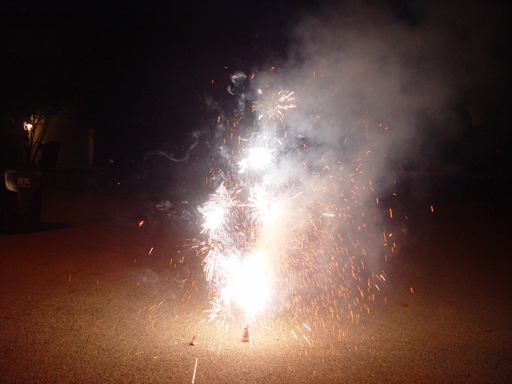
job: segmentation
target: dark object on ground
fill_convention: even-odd
[[[12,198],[5,200],[11,203],[16,202],[14,207],[11,205],[5,209],[8,217],[6,221],[9,224],[7,229],[11,232],[30,232],[38,230],[41,222],[41,198],[43,183],[43,177],[41,172],[30,170],[9,170],[5,172],[5,185],[7,190],[13,192],[17,192],[17,201]]]

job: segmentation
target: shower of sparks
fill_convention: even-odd
[[[286,111],[297,108],[296,99],[294,96],[294,92],[285,92],[281,91],[274,93],[267,91],[265,92],[258,88],[257,92],[259,101],[253,104],[253,110],[257,115],[257,120],[265,120],[269,122],[277,120],[282,120]]]
[[[258,223],[271,214],[272,207],[275,200],[272,195],[268,194],[266,190],[266,186],[256,184],[251,190],[251,197],[248,199],[252,217],[251,222],[256,221]]]
[[[204,224],[202,225],[203,229],[201,233],[207,233],[211,239],[218,230],[223,226],[227,226],[227,220],[226,215],[230,207],[234,205],[234,203],[229,193],[223,184],[217,189],[217,193],[213,195],[209,202],[204,205],[202,212],[204,216],[205,220]]]
[[[202,233],[206,238],[196,246],[203,257],[204,275],[211,284],[212,297],[209,318],[219,329],[229,320],[254,318],[259,315],[275,319],[286,319],[311,332],[311,328],[320,327],[341,335],[344,324],[357,323],[361,313],[369,313],[369,306],[379,289],[377,284],[384,280],[384,272],[376,267],[388,248],[387,240],[391,235],[383,231],[372,181],[364,174],[365,164],[373,155],[372,148],[350,152],[334,145],[319,149],[310,149],[302,134],[289,137],[286,118],[288,113],[292,114],[301,106],[294,92],[273,92],[271,86],[255,90],[256,100],[252,103],[253,123],[239,124],[243,119],[225,123],[228,128],[220,146],[220,155],[224,160],[220,169],[211,170],[218,176],[217,188],[207,201],[198,208],[204,219]],[[354,134],[360,142],[368,139],[368,119],[357,123],[362,128]]]

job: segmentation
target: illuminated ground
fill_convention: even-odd
[[[43,201],[44,231],[32,234],[0,235],[0,366],[2,382],[153,382],[191,382],[197,358],[196,383],[206,383],[449,382],[503,382],[512,376],[512,301],[512,266],[512,216],[496,215],[492,185],[484,179],[448,179],[414,176],[414,187],[402,190],[403,195],[383,202],[393,208],[393,220],[408,216],[402,227],[403,239],[396,254],[383,268],[388,273],[388,283],[382,289],[388,303],[379,300],[359,324],[351,326],[342,342],[323,337],[319,330],[301,330],[313,342],[311,347],[303,338],[295,339],[284,322],[274,323],[271,329],[252,327],[252,344],[241,342],[241,327],[231,327],[226,333],[199,322],[207,317],[201,311],[207,308],[204,284],[191,285],[199,278],[200,269],[190,259],[188,269],[178,261],[184,254],[176,254],[182,240],[165,236],[162,224],[149,216],[154,203],[47,189]],[[191,347],[190,342],[197,331],[197,344]],[[439,192],[426,193],[427,185]],[[177,283],[186,278],[183,288]]]

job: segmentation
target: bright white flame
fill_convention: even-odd
[[[267,166],[271,164],[272,158],[272,152],[269,148],[260,147],[259,148],[255,148],[248,150],[249,154],[247,158],[242,160],[240,163],[240,173],[244,173],[247,169],[258,170],[263,170]]]
[[[227,286],[223,288],[222,296],[232,297],[237,304],[245,310],[246,315],[252,315],[264,308],[270,296],[268,265],[265,262],[265,258],[260,255],[251,255],[246,257],[243,261],[237,259],[233,259],[228,262],[230,273],[233,277],[229,282]]]
[[[248,161],[251,166],[256,169],[261,169],[270,164],[271,162],[271,151],[266,148],[261,147],[259,148],[251,149],[249,154]]]

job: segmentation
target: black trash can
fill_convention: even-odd
[[[14,216],[12,226],[15,231],[26,232],[36,231],[40,227],[41,219],[41,201],[43,182],[43,176],[41,172],[30,170],[9,170],[5,172],[5,183],[7,190],[12,191],[17,193],[17,206],[13,210]]]

